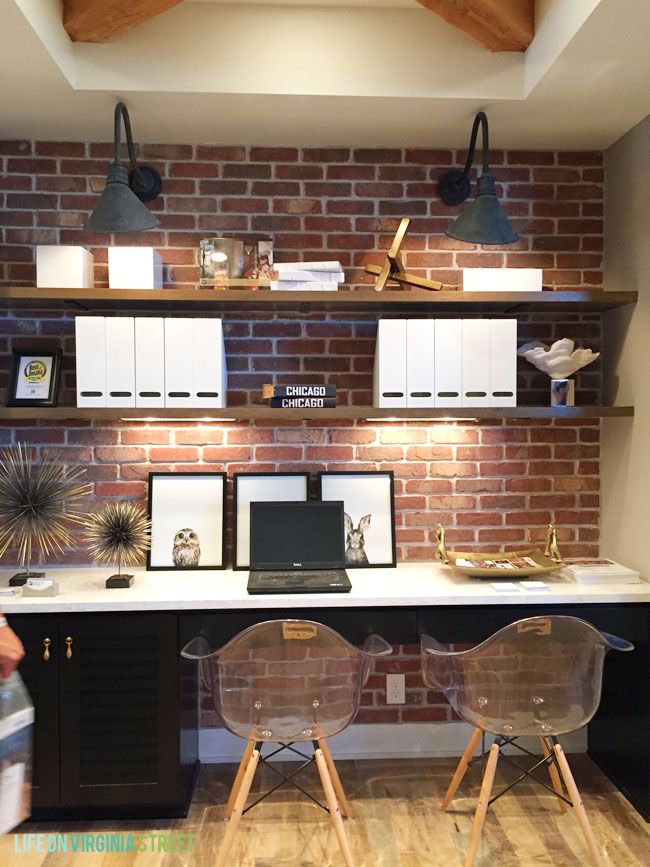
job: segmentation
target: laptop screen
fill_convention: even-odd
[[[297,570],[343,568],[345,560],[344,541],[343,501],[303,501],[299,502],[250,502],[250,570]]]

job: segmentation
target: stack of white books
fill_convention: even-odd
[[[564,574],[576,583],[589,585],[604,584],[632,584],[641,583],[640,573],[628,568],[612,560],[604,558],[583,558],[579,559],[567,559]]]
[[[340,284],[344,282],[344,274],[340,261],[274,263],[273,269],[278,273],[278,279],[271,281],[271,289],[285,291],[337,291]]]

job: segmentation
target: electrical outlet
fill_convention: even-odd
[[[386,700],[387,704],[405,704],[405,674],[386,674]]]

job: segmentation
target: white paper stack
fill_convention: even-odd
[[[283,291],[337,291],[339,284],[343,283],[345,278],[341,263],[335,260],[334,261],[275,263],[273,267],[278,273],[278,280],[271,281],[271,289]]]
[[[641,583],[640,573],[609,559],[583,558],[583,559],[566,560],[566,566],[563,573],[576,583],[588,585],[607,584],[632,584]]]

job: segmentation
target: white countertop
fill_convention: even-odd
[[[88,567],[83,568],[55,567],[47,569],[47,576],[59,582],[59,595],[55,597],[23,597],[18,587],[14,596],[0,596],[0,610],[7,614],[73,612],[180,610],[209,610],[291,608],[330,608],[524,604],[650,603],[650,583],[635,584],[579,585],[558,574],[543,576],[550,590],[541,592],[519,589],[509,592],[498,592],[485,580],[469,578],[437,563],[400,563],[396,569],[349,569],[352,591],[344,594],[247,595],[246,587],[248,572],[227,570],[147,572],[143,569],[130,569],[135,575],[134,585],[128,589],[106,589],[103,582],[115,569]],[[0,590],[6,591],[10,577],[16,570],[0,570]]]

